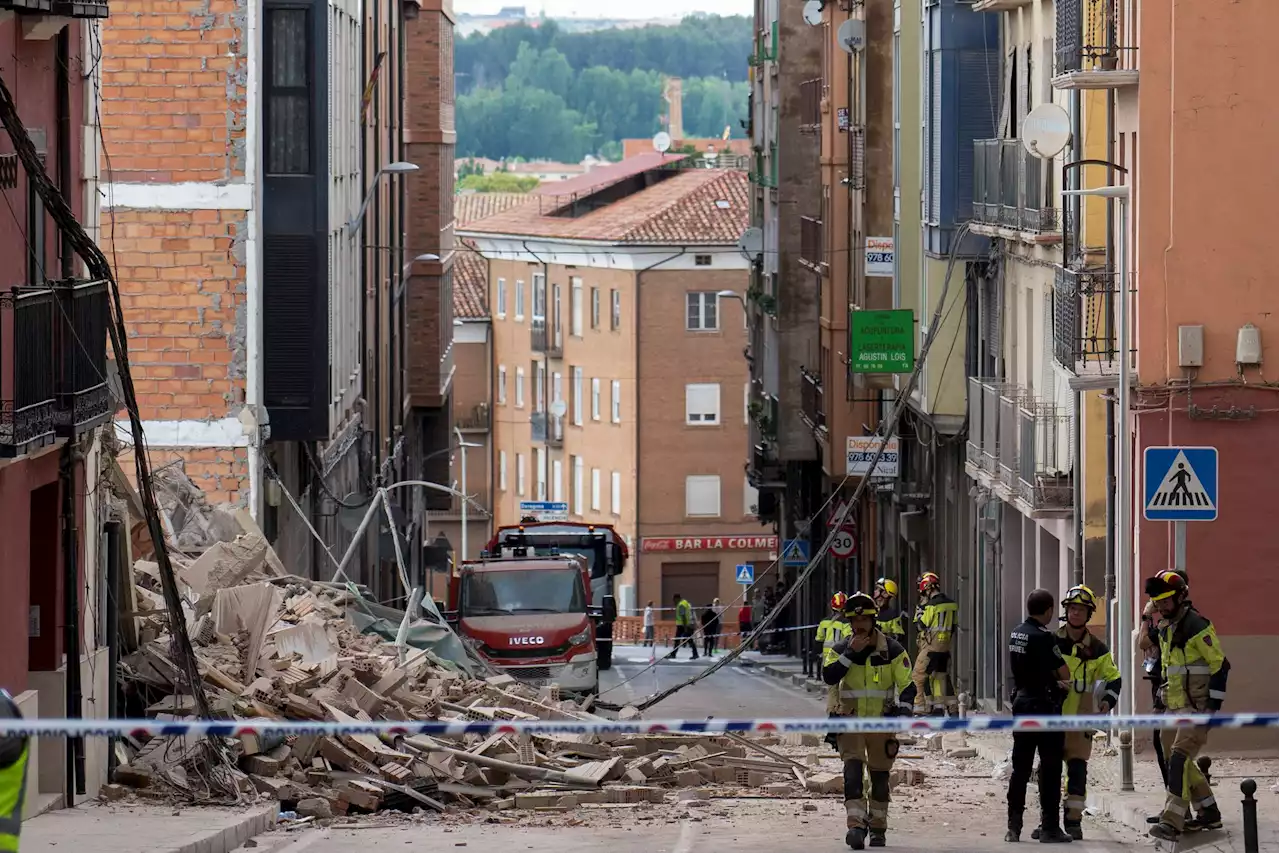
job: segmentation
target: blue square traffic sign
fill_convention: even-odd
[[[1218,513],[1218,450],[1213,447],[1147,447],[1144,452],[1143,475],[1143,515],[1146,520],[1179,522],[1216,520]]]

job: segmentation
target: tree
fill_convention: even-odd
[[[507,87],[522,86],[545,90],[563,98],[567,96],[574,80],[574,72],[562,53],[552,48],[539,51],[528,43],[520,44],[516,59],[511,65],[506,78]]]
[[[474,190],[481,193],[497,192],[510,193],[526,193],[538,186],[539,181],[536,177],[515,175],[508,172],[495,172],[488,175],[480,175],[472,174],[460,179],[457,187],[462,190]]]

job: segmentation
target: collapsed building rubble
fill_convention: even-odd
[[[191,736],[128,737],[117,744],[115,784],[105,796],[180,797],[196,801],[267,795],[304,819],[324,820],[385,810],[442,812],[471,808],[561,810],[590,804],[661,803],[676,788],[680,797],[706,798],[710,789],[780,796],[837,794],[842,778],[810,762],[798,761],[776,749],[782,738],[733,735],[467,735],[458,737],[346,735],[341,736],[244,734],[212,742]],[[309,721],[544,720],[606,721],[592,712],[593,697],[573,702],[552,685],[537,687],[486,671],[470,659],[430,604],[427,617],[415,620],[411,649],[392,643],[384,608],[367,602],[359,586],[314,581],[287,573],[253,522],[223,513],[238,523],[233,539],[226,524],[206,524],[208,508],[189,500],[180,528],[214,533],[173,557],[187,626],[212,714],[217,718]],[[134,562],[128,619],[137,647],[121,659],[119,672],[130,715],[168,721],[194,718],[196,709],[169,657],[169,615],[159,594],[156,564],[140,558]],[[790,746],[820,747],[819,735],[790,736]],[[620,717],[639,716],[629,707]]]

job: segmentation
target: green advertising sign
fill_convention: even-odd
[[[909,373],[914,370],[916,346],[913,310],[908,309],[874,311],[870,310],[853,311],[850,315],[850,370],[854,373]]]

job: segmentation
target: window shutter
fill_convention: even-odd
[[[1010,121],[1012,112],[1011,103],[1014,94],[1008,85],[1010,75],[1014,75],[1016,80],[1016,49],[1010,49],[1000,77],[1005,85],[1001,85],[1001,104],[998,131],[998,135],[1002,138],[1009,138],[1014,130]]]
[[[1029,82],[1030,78],[1031,48],[1029,45],[1018,51],[1020,63],[1017,81],[1017,126],[1021,136],[1023,121],[1030,108],[1029,96],[1030,92]]]
[[[620,472],[615,471],[611,473],[611,511],[613,515],[621,515],[621,476]]]

